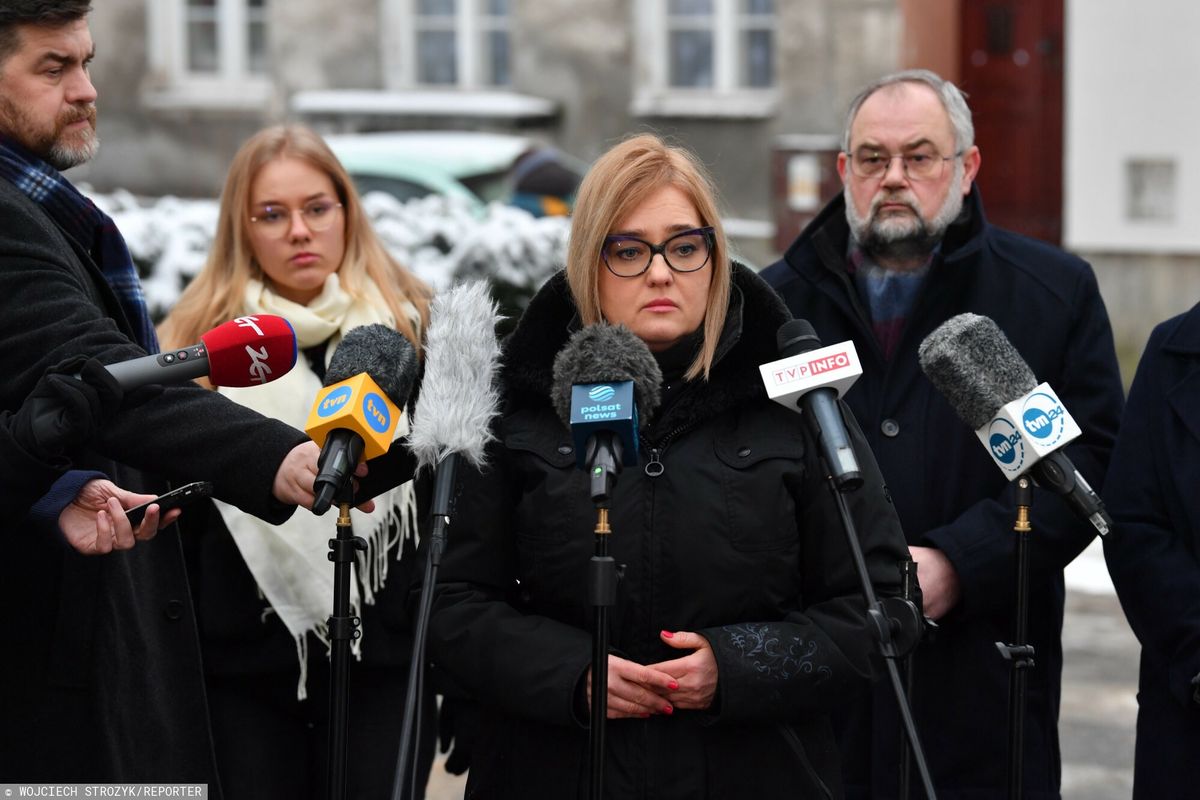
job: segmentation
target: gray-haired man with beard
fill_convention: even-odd
[[[917,566],[925,613],[940,626],[915,654],[913,710],[939,797],[978,800],[1006,797],[1008,665],[994,645],[1013,640],[1015,511],[1011,486],[975,437],[919,369],[916,350],[923,339],[946,319],[968,311],[994,319],[1039,378],[1051,384],[1084,432],[1066,451],[1093,487],[1102,481],[1117,429],[1123,396],[1108,317],[1089,264],[1050,246],[988,224],[974,179],[982,162],[967,104],[956,86],[925,70],[889,74],[863,89],[850,104],[838,164],[845,190],[806,227],[781,260],[762,272],[797,316],[811,321],[825,345],[852,339],[863,363],[863,375],[845,397],[869,440],[887,482]],[[1024,798],[1058,798],[1060,777],[1057,725],[1061,673],[1062,569],[1092,538],[1094,531],[1052,493],[1037,490],[1034,497],[1029,641],[1036,649],[1036,666],[1030,670],[1024,739]],[[847,798],[897,797],[900,729],[893,696],[883,687],[837,719]]]
[[[0,666],[0,783],[44,781],[184,782],[209,784],[211,798],[219,795],[192,602],[178,529],[171,527],[131,550],[90,558],[64,546],[57,530],[38,530],[11,508],[0,520],[0,608],[6,621]],[[111,364],[157,351],[157,342],[128,249],[112,222],[59,172],[88,160],[96,152],[96,92],[87,69],[95,51],[87,22],[88,0],[3,0],[0,4],[0,343],[0,412],[19,409],[48,368],[77,356]],[[318,448],[303,433],[196,386],[187,384],[128,396],[99,422],[89,443],[64,454],[79,470],[95,470],[134,492],[158,493],[170,481],[210,480],[216,496],[270,522],[282,522],[301,504],[311,505]],[[53,521],[79,490],[59,486],[48,498],[61,504],[45,516]]]

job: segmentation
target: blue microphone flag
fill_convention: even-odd
[[[587,442],[591,436],[602,431],[611,431],[621,443],[622,465],[632,466],[638,463],[638,423],[637,408],[634,399],[634,381],[628,380],[593,384],[574,384],[571,389],[570,427],[572,432],[578,467],[586,470]]]

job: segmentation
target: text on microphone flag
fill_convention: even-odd
[[[242,316],[234,319],[233,322],[239,327],[252,329],[259,337],[264,336],[263,330],[258,324],[258,317],[254,316]]]
[[[818,387],[833,388],[841,397],[862,374],[862,367],[852,342],[847,341],[791,356],[761,365],[760,372],[769,398],[789,407],[804,393]]]
[[[622,460],[625,466],[637,465],[637,444],[638,416],[635,398],[634,381],[617,381],[603,384],[576,384],[571,387],[570,403],[570,424],[579,468],[585,468],[585,463],[588,437],[599,431],[610,431],[616,433],[622,444]]]
[[[350,429],[361,435],[364,441],[363,458],[369,460],[385,453],[390,447],[400,414],[399,409],[388,400],[386,394],[365,371],[337,383],[322,388],[315,402],[304,430],[318,445],[323,446],[330,432],[337,429]]]
[[[1024,473],[1040,460],[1067,443],[1081,436],[1081,430],[1048,383],[1041,383],[1029,392],[1000,407],[989,422],[975,431],[977,436],[999,468],[1011,480]]]

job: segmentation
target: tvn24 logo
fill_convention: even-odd
[[[1021,412],[1021,423],[1025,432],[1036,439],[1040,445],[1054,445],[1064,435],[1066,414],[1065,410],[1057,398],[1044,392],[1034,392],[1027,397]]]
[[[990,423],[988,434],[988,447],[994,459],[1003,470],[1012,473],[1020,472],[1025,460],[1025,444],[1019,431],[1007,419],[997,418]]]

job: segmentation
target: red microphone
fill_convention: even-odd
[[[243,387],[261,384],[277,379],[292,369],[297,359],[297,345],[294,330],[285,318],[273,315],[260,314],[240,317],[220,325],[202,335],[199,344],[108,365],[106,369],[125,391],[151,384],[174,383],[206,376],[214,386]]]

